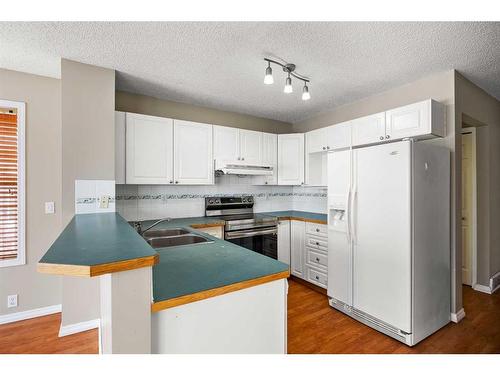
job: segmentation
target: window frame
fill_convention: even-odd
[[[16,109],[17,115],[18,143],[18,161],[17,165],[18,171],[18,246],[17,257],[14,259],[0,260],[0,268],[13,266],[24,265],[26,264],[26,251],[25,228],[25,213],[26,209],[25,200],[25,132],[25,110],[26,104],[23,102],[4,100],[0,99],[0,107],[3,108]]]

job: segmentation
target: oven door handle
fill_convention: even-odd
[[[248,231],[230,232],[226,232],[225,235],[225,239],[235,239],[240,238],[253,237],[261,235],[273,234],[277,234],[277,230],[278,229],[274,228],[273,229],[257,231]]]

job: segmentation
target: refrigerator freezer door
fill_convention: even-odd
[[[348,305],[352,305],[352,271],[351,262],[352,256],[349,229],[349,212],[348,207],[351,176],[351,150],[332,152],[328,153],[328,279],[328,287],[327,291],[329,296]]]
[[[358,149],[353,154],[352,232],[353,248],[353,307],[398,329],[408,333],[411,333],[411,143],[406,141]]]

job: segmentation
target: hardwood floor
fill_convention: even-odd
[[[288,353],[500,353],[500,293],[489,295],[474,291],[469,287],[464,287],[464,302],[466,318],[458,324],[451,323],[430,337],[411,348],[364,325],[329,307],[326,295],[312,289],[290,279],[288,302]],[[98,353],[98,333],[96,329],[59,338],[60,313],[8,324],[0,325],[0,353]]]
[[[464,305],[466,316],[459,324],[451,323],[418,344],[411,348],[366,326],[328,306],[327,297],[295,281],[290,279],[288,303],[288,353],[437,353],[500,353],[500,293],[489,295],[475,291],[468,287],[464,286],[463,291]]]
[[[0,325],[0,353],[3,354],[57,354],[69,353],[78,354],[98,354],[98,330],[96,329],[59,338],[58,334],[60,326],[61,314],[59,313],[36,318],[2,325]]]

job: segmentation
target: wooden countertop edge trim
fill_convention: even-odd
[[[181,296],[166,300],[152,303],[151,308],[151,312],[158,312],[170,308],[198,301],[222,295],[236,291],[252,287],[291,276],[288,270],[277,273],[239,282],[232,284],[207,290],[202,291],[187,295]]]
[[[298,217],[282,216],[284,217],[278,217],[279,221],[290,220],[300,221],[309,222],[313,223],[326,225],[327,223],[327,221],[322,220],[318,219],[304,218]]]
[[[108,263],[99,264],[90,266],[84,265],[59,264],[43,263],[37,263],[37,271],[41,273],[71,276],[94,277],[110,273],[126,271],[144,267],[153,266],[159,262],[159,255],[155,253],[155,255],[144,257]]]

